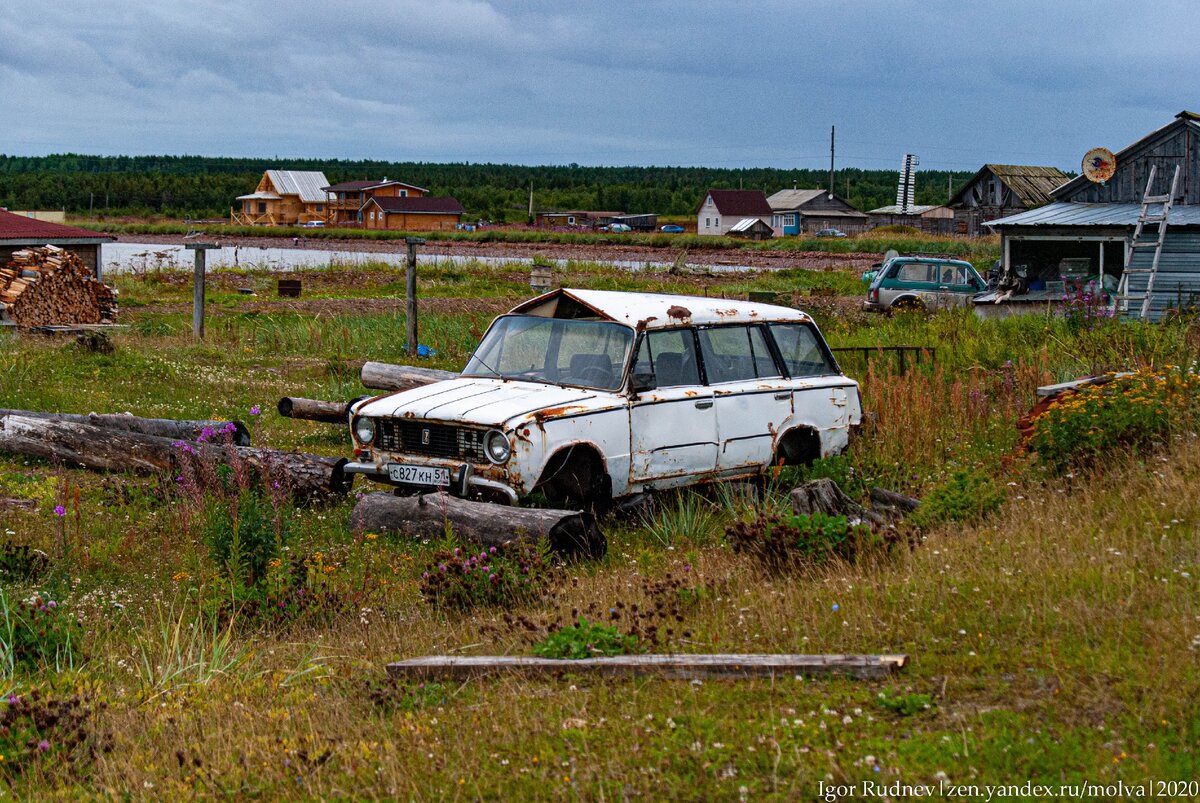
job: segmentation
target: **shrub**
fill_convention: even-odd
[[[966,523],[976,523],[999,510],[1005,498],[1004,491],[988,476],[981,471],[964,469],[954,472],[948,480],[934,487],[922,500],[920,505],[908,519],[912,525],[925,529],[949,522]]]
[[[109,752],[112,742],[112,734],[94,731],[94,717],[105,704],[96,704],[85,694],[73,694],[62,698],[34,689],[25,695],[11,694],[0,698],[0,777],[14,778],[33,765],[47,770],[62,769],[76,769],[89,763],[100,752]]]
[[[14,674],[18,668],[33,670],[44,667],[56,669],[72,665],[81,644],[82,629],[78,621],[67,613],[62,605],[47,594],[36,594],[13,605],[0,588],[0,677]]]
[[[635,651],[637,646],[637,638],[622,633],[614,627],[590,622],[581,616],[576,624],[565,626],[551,632],[540,642],[533,647],[533,652],[537,655],[545,658],[578,660],[591,657],[624,655]]]
[[[1188,426],[1195,426],[1200,408],[1200,375],[1178,367],[1170,366],[1161,371],[1146,369],[1123,376],[1112,375],[1111,381],[1086,386],[1046,410],[1033,420],[1028,446],[1047,465],[1057,472],[1079,466],[1116,451],[1143,448],[1163,442],[1172,431]]]
[[[436,607],[461,610],[492,606],[508,607],[536,598],[554,583],[559,565],[551,560],[548,543],[544,539],[536,543],[516,541],[483,549],[476,553],[457,547],[440,549],[434,553],[421,575],[420,592],[425,600]]]
[[[210,501],[206,508],[202,525],[202,538],[215,562],[225,570],[236,587],[252,589],[265,582],[271,562],[282,557],[283,548],[292,537],[292,528],[281,507],[274,504],[261,490],[247,488],[234,491],[227,497],[219,497]]]
[[[931,695],[921,693],[903,694],[895,689],[889,692],[880,691],[877,697],[877,701],[882,708],[903,717],[911,716],[926,710],[930,710],[933,706]]]
[[[735,552],[748,554],[773,570],[780,571],[802,565],[818,564],[836,558],[852,561],[873,550],[884,547],[889,543],[889,538],[874,531],[868,524],[851,524],[845,516],[832,516],[821,513],[809,515],[761,513],[751,521],[736,521],[726,529],[726,536]]]

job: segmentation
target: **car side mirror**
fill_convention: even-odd
[[[652,372],[634,373],[631,378],[631,387],[634,393],[642,393],[656,388],[656,375]]]

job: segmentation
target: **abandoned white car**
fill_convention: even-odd
[[[560,506],[606,507],[612,500],[644,491],[760,475],[774,464],[799,464],[844,450],[862,415],[858,383],[842,374],[812,319],[800,310],[758,303],[661,294],[559,289],[526,302],[494,320],[459,378],[370,398],[353,405],[349,415],[356,457],[344,470],[415,492],[444,489],[455,495],[518,504],[532,498]]]

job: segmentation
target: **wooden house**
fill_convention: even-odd
[[[982,226],[986,222],[1042,206],[1050,202],[1053,190],[1069,181],[1070,177],[1056,167],[986,164],[953,196],[947,205],[954,211],[956,233],[978,236],[992,233]]]
[[[237,197],[241,208],[231,209],[231,223],[249,225],[291,226],[312,222],[326,223],[329,219],[328,198],[324,188],[329,183],[322,172],[315,171],[267,170],[253,193]]]
[[[368,200],[373,197],[401,197],[420,198],[428,195],[427,189],[384,177],[382,180],[366,180],[352,181],[326,186],[322,188],[328,195],[329,225],[337,227],[356,227],[365,225],[364,208]]]
[[[594,228],[610,225],[625,215],[620,211],[572,210],[570,211],[560,211],[538,212],[535,218],[535,225],[551,227],[571,227]]]
[[[702,235],[724,235],[743,220],[749,218],[760,219],[769,229],[774,212],[764,193],[757,190],[709,189],[697,209],[697,234]]]
[[[363,219],[362,226],[369,229],[384,229],[410,231],[452,230],[460,223],[465,211],[461,204],[451,196],[371,195],[362,206]]]
[[[866,229],[867,215],[859,211],[843,199],[823,189],[793,189],[781,190],[766,198],[772,210],[771,226],[777,234],[788,235],[811,234],[822,229],[837,229],[848,234],[858,233]]]
[[[54,245],[77,255],[87,267],[91,269],[96,278],[100,278],[102,270],[102,243],[116,240],[113,236],[85,229],[63,225],[9,212],[0,209],[0,267],[7,265],[16,251],[32,246]]]
[[[1151,167],[1156,168],[1151,194],[1167,196],[1177,167],[1179,174],[1173,205],[1169,215],[1151,300],[1151,319],[1161,318],[1169,308],[1200,306],[1200,115],[1185,110],[1164,126],[1115,153],[1116,171],[1105,183],[1094,183],[1082,174],[1051,191],[1053,203],[984,224],[1001,235],[1001,257],[1004,267],[1024,276],[1031,287],[1081,278],[1097,287],[1116,288],[1130,258],[1130,244],[1138,221]],[[1156,248],[1136,248],[1135,267],[1147,267]],[[1141,242],[1158,241],[1158,223],[1147,223]],[[1132,292],[1145,291],[1146,273],[1133,278]]]
[[[943,205],[913,205],[905,209],[898,205],[891,205],[867,211],[869,229],[884,226],[908,226],[929,234],[951,234],[954,230],[954,211]]]

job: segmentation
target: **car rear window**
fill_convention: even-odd
[[[824,375],[833,373],[833,368],[821,346],[819,337],[812,327],[804,324],[781,324],[770,324],[769,327],[789,375],[793,377]]]
[[[895,274],[896,279],[909,282],[938,282],[938,266],[930,263],[915,262],[917,263],[904,263],[899,266]]]

